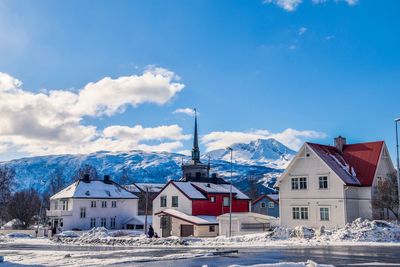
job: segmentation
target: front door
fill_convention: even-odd
[[[193,236],[194,232],[194,228],[193,225],[183,225],[182,223],[181,228],[181,237],[184,237]]]
[[[171,217],[169,216],[162,216],[160,220],[161,230],[162,228],[162,237],[167,237],[171,236]]]

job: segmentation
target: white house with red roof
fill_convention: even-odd
[[[278,179],[276,185],[279,189],[281,226],[292,227],[303,225],[316,228],[322,226],[329,228],[341,227],[359,217],[373,219],[374,215],[382,211],[373,210],[371,202],[377,183],[396,172],[384,141],[350,144],[346,144],[346,139],[340,136],[335,139],[334,146],[309,143],[305,143],[288,166],[286,170]]]
[[[203,164],[200,160],[200,153],[198,145],[197,124],[197,118],[195,118],[194,142],[192,152],[192,159],[190,163],[181,165],[183,173],[181,181],[169,181],[153,200],[153,230],[163,237],[172,236],[189,236],[210,237],[218,235],[218,227],[217,216],[229,212],[230,208],[230,195],[231,185],[215,174],[209,175],[210,171],[210,164]],[[232,185],[232,212],[250,212],[250,198]]]

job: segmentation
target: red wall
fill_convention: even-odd
[[[225,213],[229,213],[229,206],[225,207],[223,205],[223,197],[229,197],[229,194],[208,194],[208,200],[192,200],[192,215],[203,215],[218,216]],[[238,200],[233,197],[232,206],[232,212],[249,212],[249,204],[250,200]],[[211,196],[213,196],[217,199],[214,203],[209,200]]]

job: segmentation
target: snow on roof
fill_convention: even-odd
[[[208,193],[224,193],[229,194],[230,192],[230,184],[219,184],[209,183],[195,182],[191,182],[195,187],[199,188],[199,189]],[[249,197],[243,193],[238,189],[234,186],[232,184],[232,190],[233,194],[236,194],[236,199],[249,199]]]
[[[172,209],[166,209],[157,213],[156,214],[156,215],[163,214],[169,215],[176,218],[192,223],[198,225],[203,225],[218,224],[216,216],[197,216],[189,215],[180,211]]]
[[[232,218],[250,218],[250,217],[263,219],[266,220],[276,220],[276,218],[271,216],[266,215],[252,212],[233,212],[232,214]],[[225,213],[217,217],[217,220],[229,218],[229,213]]]
[[[64,189],[52,196],[50,199],[76,198],[89,198],[87,199],[96,198],[101,198],[108,199],[106,198],[116,199],[120,198],[127,199],[136,199],[137,197],[132,193],[128,191],[119,185],[111,181],[108,183],[106,183],[102,180],[91,180],[89,183],[78,180]]]
[[[372,185],[374,176],[376,171],[380,155],[384,144],[383,140],[378,142],[373,142],[344,145],[342,153],[335,148],[336,147],[311,143],[306,143],[343,181],[347,185],[370,186]]]
[[[148,191],[151,192],[157,192],[161,191],[161,190],[165,185],[166,184],[158,183],[135,183],[137,187],[139,187],[142,191],[146,191],[146,188],[148,188]]]
[[[145,224],[145,216],[143,215],[138,215],[130,218],[123,223],[124,225],[126,224],[143,225]],[[152,216],[147,216],[147,222],[148,224],[152,224]]]
[[[181,182],[173,181],[172,183],[176,186],[186,195],[190,198],[193,199],[207,199],[198,189],[193,186],[191,182]]]

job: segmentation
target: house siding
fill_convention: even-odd
[[[192,215],[205,215],[218,216],[225,213],[229,213],[229,206],[223,206],[223,197],[229,197],[229,194],[207,194],[208,200],[193,200],[192,205]],[[233,198],[232,203],[232,212],[249,212],[249,200],[240,200]],[[212,196],[215,197],[215,202],[211,202],[210,199]]]

